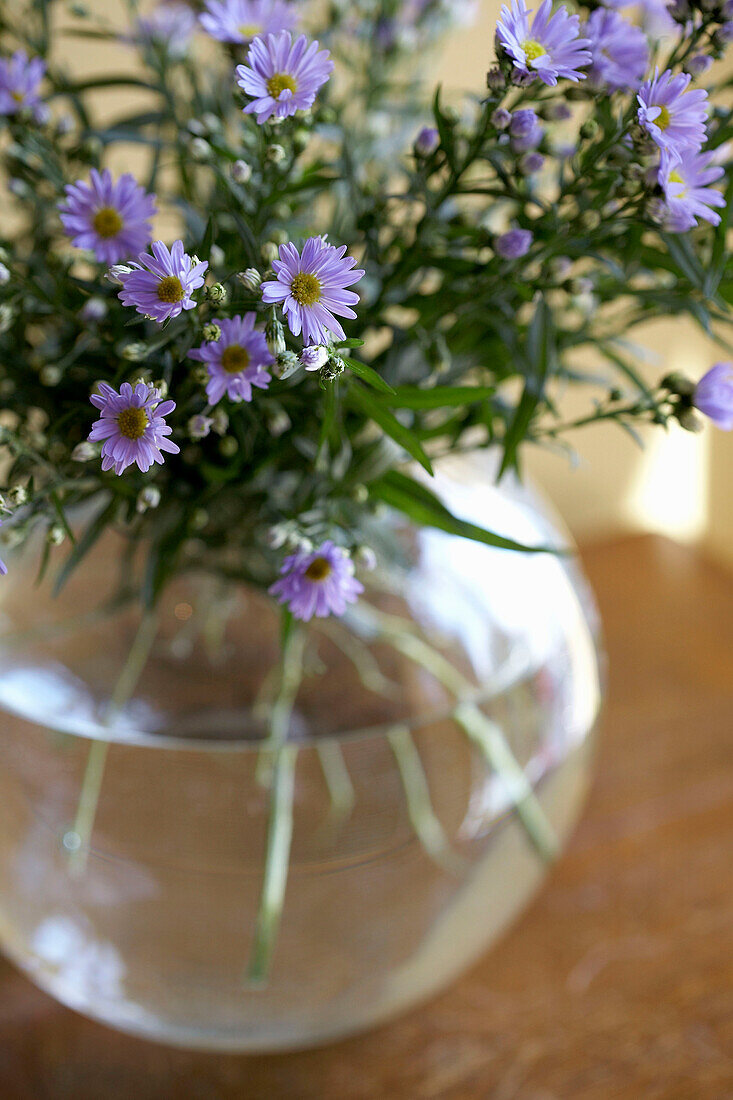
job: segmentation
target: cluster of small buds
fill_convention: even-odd
[[[237,273],[237,279],[245,288],[253,293],[257,293],[260,289],[262,282],[262,274],[255,268],[249,268],[244,271]]]
[[[341,357],[333,355],[329,359],[321,369],[320,376],[323,381],[328,382],[334,381],[338,377],[343,374],[346,368],[344,361]]]

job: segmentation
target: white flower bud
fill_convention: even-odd
[[[73,450],[71,454],[72,461],[79,462],[88,462],[98,457],[99,450],[92,442],[85,441],[78,444]]]
[[[50,545],[55,546],[59,546],[65,541],[66,533],[63,527],[59,524],[55,524],[50,527],[47,536],[47,540]]]
[[[134,270],[130,266],[123,264],[117,264],[111,266],[104,276],[106,279],[114,284],[119,286],[123,285],[123,280],[119,277],[130,274]]]
[[[245,184],[251,180],[252,174],[252,168],[248,163],[241,159],[235,161],[232,165],[230,170],[232,178],[236,183]]]
[[[107,303],[102,299],[98,297],[90,297],[82,307],[79,314],[80,318],[86,322],[97,322],[104,319],[108,311]]]
[[[262,282],[262,276],[256,268],[249,268],[244,271],[237,273],[237,278],[244,287],[254,293],[258,291]]]
[[[0,263],[0,285],[5,285],[9,282],[11,277],[10,272],[6,265],[4,263]]]
[[[142,489],[138,495],[136,503],[136,511],[141,515],[149,509],[157,508],[161,499],[161,495],[160,491],[157,487],[150,485]]]

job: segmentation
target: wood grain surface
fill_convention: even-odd
[[[590,548],[583,556],[602,609],[611,661],[610,695],[595,784],[584,819],[541,894],[512,930],[469,974],[437,999],[390,1026],[328,1048],[285,1056],[251,1057],[207,1056],[173,1051],[118,1035],[59,1007],[0,961],[0,1099],[5,1100],[231,1100],[709,1100],[733,1098],[733,581],[729,575],[675,544],[645,537]]]

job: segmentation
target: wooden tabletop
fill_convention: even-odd
[[[604,617],[611,663],[610,696],[595,785],[583,821],[540,896],[509,933],[467,976],[437,999],[390,1026],[328,1048],[290,1055],[259,1057],[204,1056],[172,1051],[118,1035],[57,1006],[6,964],[0,962],[0,1096],[5,1100],[352,1100],[718,1100],[733,1097],[733,580],[689,549],[647,537],[589,548],[584,556]]]

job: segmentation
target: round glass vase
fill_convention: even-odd
[[[440,989],[485,951],[536,890],[578,815],[589,776],[592,738],[601,699],[595,611],[572,556],[506,551],[431,529],[403,531],[401,565],[373,573],[365,595],[342,620],[316,620],[290,635],[281,661],[278,612],[266,597],[206,576],[182,576],[166,590],[154,615],[141,616],[139,603],[112,602],[122,556],[114,535],[101,539],[56,598],[34,584],[30,556],[14,560],[0,592],[0,937],[4,951],[40,986],[66,1005],[117,1028],[165,1043],[212,1050],[267,1051],[319,1044],[384,1021]],[[566,538],[534,493],[508,478],[496,486],[492,459],[485,454],[442,462],[432,487],[456,515],[531,545],[566,544]]]

